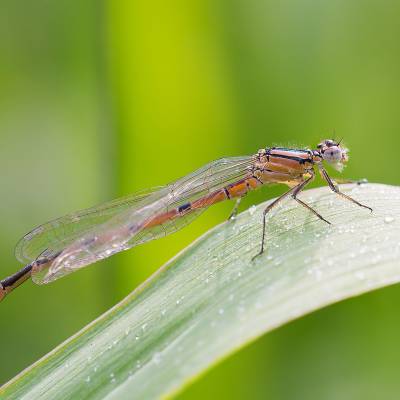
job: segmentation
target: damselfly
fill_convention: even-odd
[[[333,192],[361,207],[373,210],[340,191],[335,181],[331,179],[324,167],[324,161],[340,172],[348,159],[348,150],[339,142],[332,140],[323,140],[315,150],[272,147],[259,150],[256,155],[219,159],[164,187],[158,187],[109,202],[99,206],[72,213],[39,226],[23,237],[16,246],[16,258],[26,266],[13,275],[0,281],[0,299],[31,276],[35,283],[46,284],[104,258],[150,240],[165,236],[182,228],[209,206],[227,199],[237,199],[231,217],[236,214],[240,200],[250,191],[267,184],[280,183],[289,186],[289,190],[267,206],[263,214],[263,227],[259,255],[264,252],[266,229],[266,218],[269,211],[286,197],[291,197],[321,220],[330,223],[315,210],[297,196],[314,178],[317,170]]]

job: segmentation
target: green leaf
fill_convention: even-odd
[[[344,185],[343,191],[375,209],[372,213],[337,196],[325,187],[304,192],[300,196],[333,223],[329,226],[292,200],[287,201],[272,212],[268,219],[267,250],[263,255],[251,261],[260,248],[262,211],[267,203],[251,208],[239,215],[235,221],[225,222],[207,233],[179,254],[122,302],[12,380],[0,390],[0,397],[10,399],[75,399],[79,398],[144,399],[170,395],[180,390],[197,376],[225,357],[267,332],[287,322],[332,303],[400,281],[400,188],[375,184],[360,185]]]

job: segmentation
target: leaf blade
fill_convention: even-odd
[[[72,398],[81,397],[114,399],[154,398],[176,392],[196,376],[223,358],[269,331],[309,312],[349,297],[400,281],[400,244],[398,240],[400,229],[400,188],[371,184],[363,186],[346,185],[344,191],[374,208],[373,214],[339,199],[326,188],[314,189],[303,193],[301,197],[332,222],[333,226],[327,226],[289,200],[269,218],[267,239],[268,249],[266,254],[251,262],[260,246],[262,205],[244,212],[232,223],[225,223],[208,232],[172,260],[118,305],[8,383],[0,391],[10,398]]]

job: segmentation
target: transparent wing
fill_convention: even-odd
[[[190,222],[203,211],[203,209],[191,210],[176,218],[161,218],[162,222],[149,226],[148,221],[154,220],[155,216],[164,216],[178,207],[202,198],[209,194],[241,179],[250,173],[248,169],[252,162],[252,158],[248,156],[223,159],[211,163],[189,175],[180,179],[165,187],[149,194],[145,198],[113,215],[113,217],[89,230],[64,247],[59,255],[54,248],[48,248],[42,256],[46,256],[53,254],[57,255],[51,263],[39,265],[33,268],[32,276],[35,283],[48,283],[87,265],[116,253],[130,248],[138,244],[167,235],[178,230]]]
[[[189,175],[178,180],[167,187],[168,192],[168,200],[161,200],[165,206],[164,212],[168,212],[188,203],[192,203],[208,195],[244,178],[249,174],[248,168],[253,162],[252,157],[248,156],[242,157],[234,157],[217,160],[211,163]],[[127,242],[129,248],[142,243],[161,237],[165,236],[177,231],[191,222],[208,207],[192,210],[176,219],[170,219],[153,227],[138,230]]]
[[[37,227],[22,237],[17,244],[15,250],[15,257],[22,263],[29,263],[35,260],[45,252],[49,255],[60,251],[90,230],[95,226],[102,224],[116,215],[131,207],[137,205],[156,192],[162,189],[162,187],[156,187],[119,198],[94,207],[78,211],[50,221]]]

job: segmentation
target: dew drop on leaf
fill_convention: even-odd
[[[384,219],[384,222],[387,224],[391,223],[395,221],[394,217],[390,216],[386,216]]]

